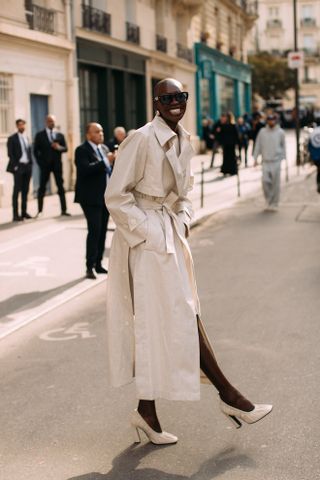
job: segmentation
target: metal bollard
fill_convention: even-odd
[[[201,191],[200,204],[200,208],[203,208],[204,204],[204,163],[202,160],[201,165],[201,181],[200,185]]]
[[[285,178],[287,184],[289,181],[289,170],[288,161],[286,158],[285,163],[286,173]]]

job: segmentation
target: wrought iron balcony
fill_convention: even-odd
[[[267,21],[267,29],[277,29],[282,28],[282,21],[279,19],[275,18]]]
[[[127,41],[132,43],[139,44],[140,44],[140,29],[137,25],[130,22],[126,22],[126,37]]]
[[[159,51],[166,53],[167,51],[167,38],[161,35],[157,34],[156,35],[156,50]]]
[[[26,18],[30,29],[39,31],[50,34],[55,34],[55,11],[44,8],[34,4],[30,1],[25,1],[26,14]]]
[[[305,17],[300,20],[300,23],[301,27],[315,27],[316,25],[316,19],[314,18]]]
[[[257,15],[258,7],[258,1],[256,0],[234,0],[234,1],[238,6],[244,10],[247,15],[251,16],[255,16]]]
[[[192,50],[185,46],[179,43],[177,43],[177,56],[191,63],[193,62],[193,57]]]
[[[111,15],[101,10],[92,7],[89,5],[82,4],[82,13],[83,27],[91,30],[109,35],[111,34]]]

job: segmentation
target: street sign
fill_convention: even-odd
[[[304,66],[304,52],[302,51],[294,51],[288,53],[288,67],[291,69],[298,69]]]

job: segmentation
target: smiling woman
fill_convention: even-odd
[[[215,359],[213,351],[200,319],[200,308],[191,253],[187,240],[192,213],[192,206],[187,196],[193,185],[193,178],[190,168],[190,161],[194,153],[190,143],[189,135],[179,123],[187,108],[188,93],[183,91],[181,83],[174,79],[164,79],[155,85],[154,102],[157,113],[154,119],[135,132],[121,144],[111,179],[106,192],[106,202],[117,228],[112,241],[107,289],[107,334],[110,384],[119,387],[135,379],[139,408],[133,412],[131,422],[137,433],[137,441],[140,441],[139,429],[143,431],[154,444],[176,443],[179,438],[162,430],[155,410],[155,399],[162,398],[173,400],[200,400],[200,367],[219,392],[221,399],[221,410],[241,426],[238,417],[249,423],[259,420],[272,410],[270,405],[256,406],[244,398],[225,378]]]

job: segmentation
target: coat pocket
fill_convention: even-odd
[[[154,251],[160,253],[164,253],[166,250],[165,229],[163,216],[162,211],[154,210],[147,210],[147,220],[148,228],[146,241],[145,246],[145,250]]]

